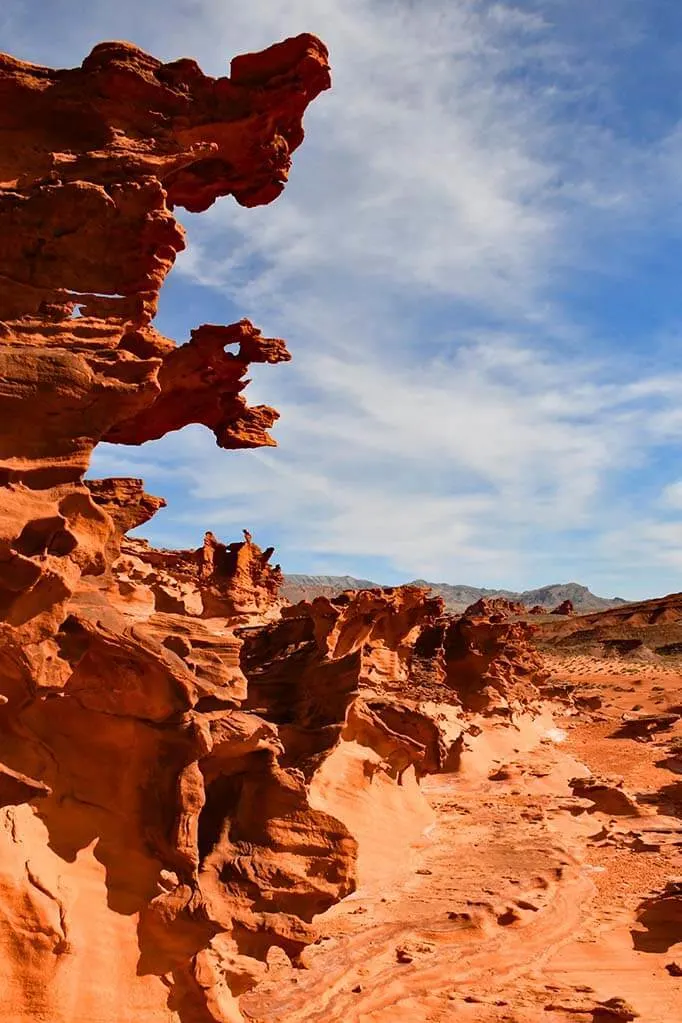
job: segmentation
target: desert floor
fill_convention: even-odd
[[[391,817],[382,818],[380,800],[375,810],[373,855],[379,862],[358,891],[318,919],[321,939],[304,953],[304,967],[293,971],[285,956],[273,955],[263,982],[241,1000],[246,1018],[255,1021],[374,1023],[485,1023],[558,1023],[641,1019],[650,1023],[680,1023],[682,1013],[682,915],[682,858],[682,719],[682,671],[679,667],[572,656],[547,658],[553,686],[575,686],[574,699],[552,704],[539,720],[522,719],[470,743],[457,774],[428,777],[421,785],[432,816],[406,854],[394,845]],[[619,736],[624,716],[662,715],[670,717],[649,723],[650,735]],[[595,778],[589,798],[574,780]]]

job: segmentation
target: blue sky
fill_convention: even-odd
[[[165,59],[193,55],[208,74],[225,74],[231,57],[301,31],[317,32],[330,48],[335,87],[311,106],[289,184],[274,205],[248,211],[225,199],[200,216],[182,214],[189,241],[163,291],[158,327],[181,342],[197,324],[251,317],[267,334],[286,337],[295,360],[290,365],[255,368],[248,399],[279,408],[278,449],[222,453],[208,432],[195,426],[138,449],[102,446],[92,467],[98,475],[140,475],[170,503],[143,532],[163,546],[194,545],[208,527],[229,541],[246,525],[263,546],[274,544],[285,571],[353,574],[391,583],[417,577],[519,589],[575,578],[605,596],[644,597],[679,590],[682,565],[682,186],[682,7],[677,0],[530,0],[515,4],[458,0],[266,0],[118,1],[6,0],[0,12],[0,45],[26,60],[72,67],[102,38],[127,38]]]

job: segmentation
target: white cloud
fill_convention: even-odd
[[[613,561],[616,557],[624,560],[628,575],[635,580],[639,576],[660,578],[661,584],[650,596],[662,595],[667,592],[680,592],[680,571],[682,567],[682,520],[663,520],[645,516],[639,519],[634,519],[619,528],[605,531],[602,541],[602,548],[605,556]]]
[[[334,91],[319,98],[307,116],[308,138],[296,161],[289,192],[272,207],[254,211],[220,205],[190,231],[205,255],[178,266],[206,283],[225,286],[263,314],[278,308],[291,282],[303,279],[326,298],[346,289],[361,301],[381,288],[393,292],[408,287],[414,293],[517,308],[548,258],[562,212],[556,189],[556,167],[547,154],[550,129],[542,100],[508,79],[533,47],[541,21],[499,4],[490,6],[468,3],[320,3],[310,0],[274,15],[271,4],[256,2],[234,28],[232,38],[253,41],[276,37],[301,25],[318,31],[329,44],[334,72]]]
[[[149,456],[158,463],[151,477],[155,487],[186,495],[184,506],[172,505],[166,520],[176,534],[196,528],[198,507],[205,525],[231,536],[248,524],[262,541],[276,540],[292,560],[304,554],[330,570],[345,556],[350,571],[365,558],[383,555],[403,579],[418,576],[512,586],[578,574],[571,567],[577,563],[599,576],[615,575],[622,591],[631,565],[644,563],[645,554],[634,556],[632,509],[617,493],[617,471],[625,465],[635,469],[645,459],[651,442],[646,428],[651,416],[648,390],[640,394],[587,379],[581,366],[546,364],[537,358],[527,372],[533,352],[501,340],[494,350],[487,335],[483,346],[470,345],[450,361],[409,373],[402,367],[386,367],[365,357],[351,365],[331,355],[310,356],[307,363],[308,392],[292,395],[283,387],[284,416],[278,432],[280,449],[227,455],[217,450],[205,432],[197,428],[157,441]],[[656,535],[655,523],[644,530],[647,552]],[[661,534],[667,553],[675,539],[669,528]],[[579,532],[573,547],[562,536],[567,532]],[[671,564],[667,556],[656,564]]]
[[[666,507],[678,510],[682,510],[682,481],[677,481],[667,485],[663,489],[661,496],[661,503]]]

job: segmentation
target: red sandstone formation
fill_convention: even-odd
[[[570,599],[565,600],[550,612],[551,615],[566,616],[574,614],[574,606]]]
[[[682,650],[682,594],[672,594],[665,597],[628,604],[587,615],[555,616],[535,623],[533,641],[540,650],[549,655],[572,654],[576,656],[606,657],[615,664],[627,659],[633,666],[658,663],[676,665]]]
[[[490,618],[447,617],[424,627],[416,642],[412,668],[413,677],[426,684],[441,683],[455,690],[459,702],[468,711],[507,715],[530,706],[538,697],[537,684],[544,681],[546,674],[540,655],[533,649],[530,640],[533,631],[527,624],[499,621],[494,613]]]
[[[330,84],[325,49],[313,36],[298,36],[261,53],[234,59],[230,78],[210,79],[190,59],[163,64],[127,43],[108,43],[97,46],[79,69],[57,72],[0,56],[0,312],[3,378],[0,466],[4,479],[42,488],[79,480],[97,440],[138,444],[194,421],[208,425],[222,447],[252,447],[271,442],[266,434],[277,414],[267,407],[248,408],[241,394],[249,362],[278,362],[289,358],[283,341],[266,339],[246,320],[228,327],[205,325],[192,332],[191,341],[179,347],[151,327],[161,285],[184,243],[184,232],[173,216],[174,205],[200,211],[228,193],[247,206],[270,202],[284,187],[292,152],[302,141],[301,119],[307,103]],[[38,387],[41,397],[18,433],[15,424],[25,401]]]
[[[202,547],[195,551],[154,549],[144,540],[125,538],[122,543],[120,557],[112,564],[118,590],[117,601],[124,600],[127,607],[144,606],[144,614],[150,614],[155,611],[185,614],[207,619],[226,617],[236,624],[261,622],[278,615],[283,602],[278,598],[282,575],[279,566],[272,567],[268,564],[274,548],[262,552],[252,541],[250,534],[245,529],[243,542],[225,545],[216,540],[212,533],[207,533]],[[118,481],[86,481],[91,489]]]
[[[649,648],[665,656],[678,656],[682,651],[682,594],[672,594],[661,598],[628,604],[603,611],[537,624],[538,635],[549,641],[567,644],[574,642],[587,643],[597,641],[614,645],[614,652],[627,653],[639,639]]]
[[[547,614],[547,609],[542,606],[536,604],[526,611],[530,615],[543,615]]]
[[[250,540],[225,547],[209,534],[198,552],[160,552],[123,534],[146,521],[164,502],[145,494],[140,480],[83,481],[93,447],[100,440],[136,445],[196,421],[212,429],[221,448],[252,447],[272,443],[267,433],[277,414],[265,406],[249,408],[242,395],[249,362],[280,363],[289,357],[283,341],[265,338],[246,320],[231,326],[203,325],[180,347],[152,327],[159,290],[185,240],[172,208],[202,210],[226,194],[247,207],[272,201],[284,186],[306,105],[330,84],[326,49],[314,36],[300,36],[232,62],[230,77],[208,79],[191,59],[164,64],[127,43],[101,43],[77,69],[54,71],[0,56],[0,603],[2,775],[0,1001],[5,1018],[54,1022],[235,1019],[235,997],[254,977],[273,943],[295,953],[307,941],[310,916],[351,889],[354,841],[340,822],[311,807],[302,778],[279,764],[283,750],[274,725],[238,709],[247,691],[235,627],[276,614],[280,573]]]
[[[249,680],[248,704],[276,723],[289,760],[311,776],[322,755],[351,741],[367,748],[367,755],[376,760],[378,754],[396,778],[412,766],[418,774],[441,770],[451,760],[461,727],[449,739],[447,725],[441,729],[420,706],[427,694],[412,685],[411,672],[415,644],[423,627],[442,612],[442,602],[414,586],[382,591],[360,591],[331,599],[323,597],[283,609],[282,620],[262,628],[244,631],[244,668]],[[456,708],[460,702],[442,685],[437,695],[442,703]]]
[[[471,690],[495,684],[503,691],[515,669],[504,634],[488,637],[489,623],[469,623],[471,638],[443,654],[443,677],[431,691],[411,679],[417,643],[443,607],[417,587],[368,592],[281,610],[281,572],[250,539],[224,546],[209,532],[198,551],[164,551],[125,536],[164,506],[135,479],[84,480],[92,449],[100,440],[137,445],[194,422],[206,425],[225,449],[269,444],[274,409],[248,407],[242,395],[249,363],[289,359],[283,340],[263,338],[250,323],[199,326],[179,347],[152,327],[159,289],[184,241],[172,208],[202,210],[225,194],[248,206],[272,201],[283,188],[307,103],[329,85],[326,50],[313,36],[301,36],[232,62],[230,78],[209,79],[189,59],[163,64],[127,43],[103,43],[75,70],[55,71],[0,57],[0,488],[0,732],[2,736],[0,846],[0,1004],[7,1019],[53,1023],[238,1020],[238,998],[262,980],[276,951],[294,963],[316,935],[311,921],[382,867],[376,821],[382,818],[404,852],[431,817],[417,779],[457,767],[467,732]],[[471,654],[460,683],[451,661]]]
[[[499,598],[481,598],[476,602],[465,609],[462,616],[472,619],[485,619],[491,621],[503,621],[511,617],[527,614],[527,609],[522,603],[498,597]]]

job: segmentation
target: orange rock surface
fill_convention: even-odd
[[[236,627],[277,614],[280,572],[250,539],[226,547],[209,534],[198,552],[162,552],[123,535],[150,518],[164,502],[145,494],[140,480],[83,480],[93,448],[100,440],[135,445],[195,422],[209,427],[222,448],[273,444],[267,432],[278,414],[266,406],[250,408],[242,395],[249,363],[288,360],[285,342],[264,338],[251,323],[200,326],[182,346],[160,335],[152,325],[160,287],[184,241],[173,207],[200,211],[227,194],[246,207],[271,202],[284,186],[307,104],[330,85],[326,48],[313,36],[302,35],[232,62],[229,78],[208,79],[191,59],[164,64],[128,43],[101,43],[76,70],[54,71],[2,56],[0,68],[0,705],[2,819],[0,827],[0,1006],[6,1019],[64,1022],[238,1019],[235,997],[264,969],[267,949],[276,944],[294,954],[307,942],[311,915],[351,889],[354,841],[340,822],[311,806],[303,778],[280,764],[283,750],[275,725],[240,709],[247,691]]]

